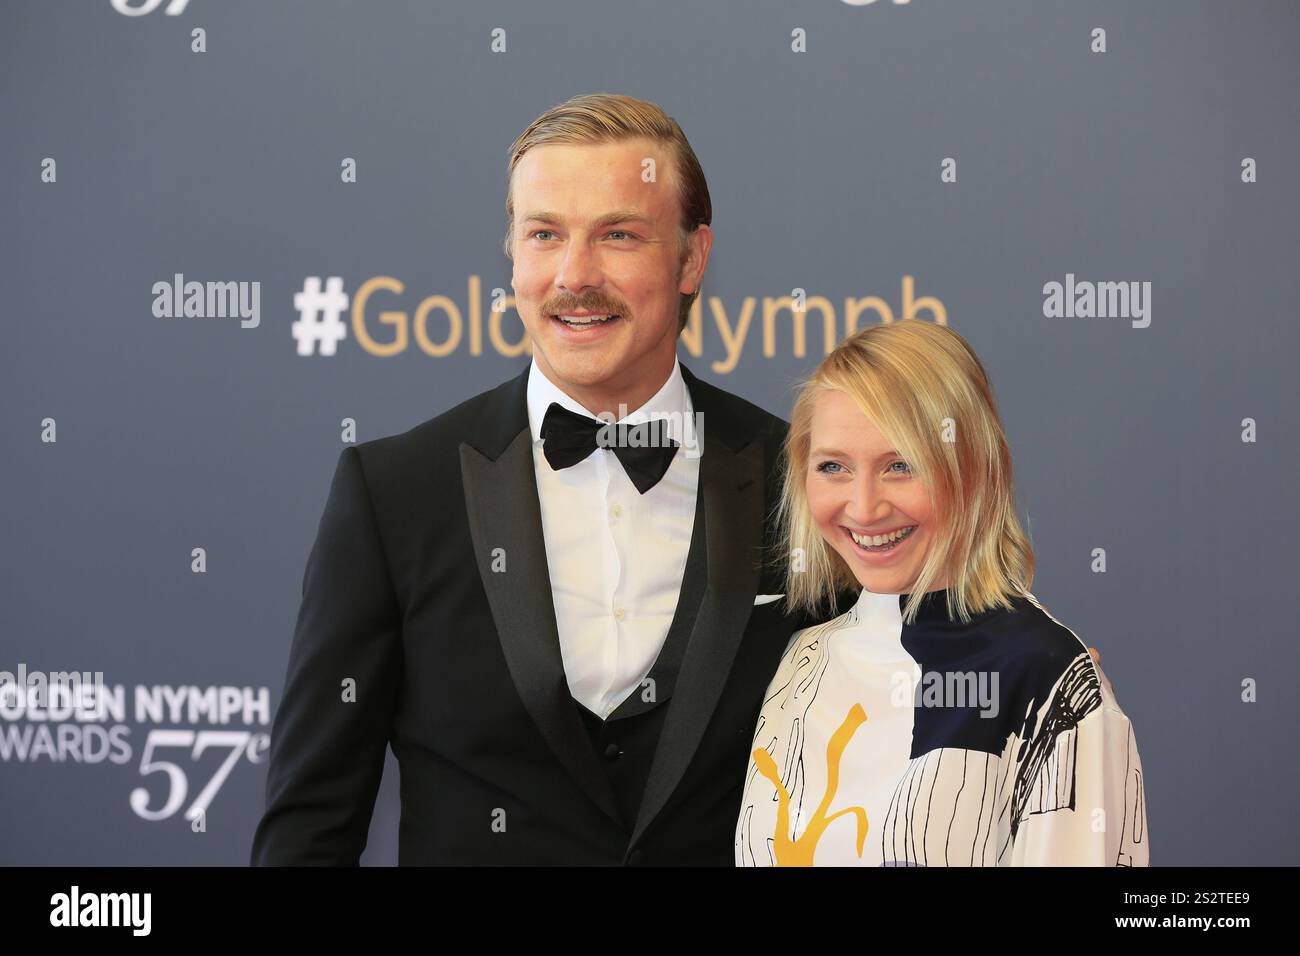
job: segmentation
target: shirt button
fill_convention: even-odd
[[[622,621],[625,616],[625,612],[624,608],[620,607],[615,609],[614,615],[617,620]]]
[[[616,518],[621,517],[623,510],[620,504],[615,503],[612,507],[611,512],[613,517]]]
[[[616,744],[610,742],[605,749],[604,756],[609,760],[614,760],[621,755],[621,751]]]

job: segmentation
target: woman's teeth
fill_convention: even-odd
[[[850,534],[855,543],[867,550],[887,550],[908,536],[914,531],[916,526],[910,526],[885,535],[860,535],[850,530]]]

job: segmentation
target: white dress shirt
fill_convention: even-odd
[[[643,495],[639,493],[611,449],[599,447],[582,462],[556,471],[545,458],[539,430],[551,402],[590,418],[597,417],[547,379],[533,358],[527,385],[527,400],[542,524],[560,646],[569,689],[575,699],[604,720],[642,683],[660,653],[675,612],[693,530],[700,461],[698,439],[688,437],[693,405],[677,360],[669,377],[654,396],[620,420],[630,424],[665,417],[667,434],[681,444],[663,478]]]

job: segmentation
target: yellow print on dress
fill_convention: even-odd
[[[773,784],[777,793],[778,805],[774,849],[776,866],[812,866],[817,843],[831,822],[846,814],[855,814],[857,822],[857,856],[862,855],[868,830],[868,819],[864,808],[856,805],[826,816],[838,788],[839,766],[843,751],[859,726],[868,719],[861,704],[855,703],[850,709],[844,721],[831,737],[827,747],[827,783],[825,795],[802,835],[797,839],[791,839],[789,819],[790,798],[771,755],[764,748],[755,749],[752,755],[758,771]]]

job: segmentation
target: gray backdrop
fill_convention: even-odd
[[[97,722],[28,711],[0,719],[0,862],[24,864],[244,864],[263,799],[265,738],[279,698],[305,563],[343,438],[343,419],[355,420],[357,442],[402,431],[521,371],[528,358],[494,348],[487,324],[492,288],[510,289],[503,237],[506,146],[537,113],[577,92],[618,91],[657,101],[684,126],[710,180],[716,238],[689,368],[785,417],[793,383],[826,352],[813,314],[804,356],[795,353],[790,312],[777,314],[773,355],[762,350],[762,301],[801,288],[832,303],[842,336],[846,298],[877,296],[899,317],[907,281],[974,345],[992,375],[1015,457],[1018,500],[1040,560],[1033,592],[1102,656],[1144,758],[1153,864],[1297,864],[1297,640],[1295,590],[1300,228],[1297,179],[1300,6],[1293,2],[736,2],[276,2],[109,0],[22,2],[0,7],[0,187],[3,191],[3,526],[0,670],[97,671],[123,694],[124,713]],[[351,322],[334,356],[296,354],[295,297],[310,277],[337,277],[351,299],[368,279],[391,276],[403,291],[376,291],[362,312],[363,328],[380,344],[431,295],[455,302],[465,331],[452,353],[434,358],[415,342],[387,358],[361,347]],[[155,317],[153,286],[180,272],[187,281],[260,282],[259,325],[245,329],[238,318]],[[1150,322],[1044,315],[1044,284],[1077,280],[1150,283]],[[391,754],[365,862],[395,862],[397,799]],[[756,311],[741,355],[729,364],[715,315],[734,322],[750,298]],[[439,307],[427,319],[430,340],[445,341],[453,320]],[[185,812],[218,777],[198,833]],[[172,695],[180,709],[151,714],[136,697]],[[523,328],[511,311],[499,330],[512,343]],[[344,158],[356,159],[357,182],[340,181]],[[223,724],[213,701],[239,705]]]

